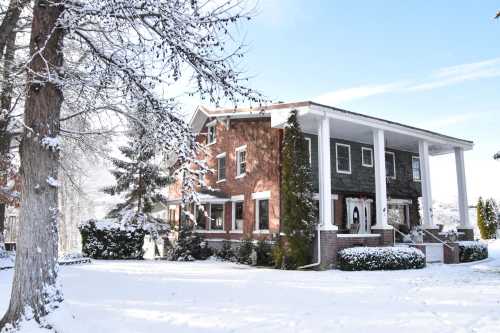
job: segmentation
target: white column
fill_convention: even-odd
[[[423,227],[430,229],[436,228],[433,223],[432,198],[431,183],[430,178],[429,155],[429,149],[428,142],[420,139],[419,144],[419,154],[421,175],[422,197]]]
[[[465,168],[464,163],[464,152],[463,148],[458,148],[458,146],[455,150],[455,154],[456,170],[458,189],[458,203],[460,218],[460,222],[459,229],[468,229],[472,228],[469,223],[468,204],[466,184]]]
[[[321,223],[321,230],[336,230],[337,228],[332,223],[331,179],[330,133],[330,125],[328,117],[324,117],[319,121],[318,142],[319,170],[319,198],[320,210],[319,214]]]
[[[387,222],[387,197],[386,178],[385,155],[385,140],[384,131],[380,129],[374,129],[373,132],[374,157],[375,167],[375,179],[376,201],[376,225],[371,228],[374,229],[393,229]]]

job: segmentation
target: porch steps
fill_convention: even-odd
[[[424,243],[420,244],[417,245],[421,246],[424,246],[425,248],[426,259],[426,263],[444,263],[444,245],[441,243]],[[409,247],[413,244],[398,243],[395,243],[395,246],[408,247]]]

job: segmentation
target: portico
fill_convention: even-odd
[[[401,151],[412,155],[412,165],[420,168],[414,168],[414,182],[421,192],[421,221],[414,221],[431,233],[437,234],[437,226],[433,223],[431,173],[429,160],[432,155],[454,154],[456,163],[458,203],[460,214],[459,231],[464,232],[468,239],[472,237],[472,228],[469,223],[464,158],[464,151],[472,149],[472,142],[405,125],[398,123],[310,102],[294,104],[288,108],[282,108],[278,110],[271,110],[271,126],[282,129],[290,112],[296,109],[301,127],[306,134],[317,135],[319,199],[319,226],[322,234],[339,236],[339,226],[332,214],[332,204],[331,195],[342,191],[342,180],[332,180],[332,176],[343,177],[355,184],[358,176],[350,170],[352,165],[344,171],[338,170],[338,156],[332,156],[332,151],[338,155],[337,144],[332,149],[332,140],[345,140],[362,144],[373,153],[372,174],[374,185],[374,212],[375,220],[370,229],[370,234],[380,234],[382,245],[394,242],[393,227],[388,220],[388,200],[392,199],[388,194],[388,187],[401,181],[396,174],[396,161],[393,156],[394,164],[388,163],[386,155],[392,151]],[[328,237],[321,236],[321,240],[329,242]],[[351,154],[349,146],[349,160]],[[387,170],[387,164],[391,169]]]

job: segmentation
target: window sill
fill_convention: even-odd
[[[254,229],[253,234],[268,234],[271,232],[267,229],[265,230],[255,230]]]
[[[353,173],[350,171],[341,171],[337,170],[337,173],[340,174],[350,175]]]
[[[226,181],[226,179],[220,179],[222,180],[217,180],[216,183],[222,183]]]
[[[243,230],[230,230],[229,233],[232,234],[243,234]]]
[[[226,233],[226,231],[224,230],[196,230],[197,233],[208,233],[206,234],[215,233]]]
[[[235,178],[235,179],[239,179],[245,177],[246,175],[246,173],[242,173],[244,174],[237,175]]]

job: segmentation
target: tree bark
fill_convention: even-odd
[[[3,74],[3,81],[2,90],[0,94],[0,110],[10,110],[12,105],[13,84],[11,81],[11,72],[13,67],[13,63],[15,51],[16,31],[12,30],[6,41]],[[3,120],[0,120],[0,159],[2,158],[6,159],[10,151],[11,135],[8,130],[9,122],[8,117]],[[7,184],[8,179],[9,167],[7,160],[0,161],[0,186]],[[5,229],[6,209],[6,202],[0,202],[0,235],[2,235]],[[0,243],[3,243],[3,237],[0,236]]]
[[[9,5],[2,22],[0,25],[0,60],[3,56],[6,46],[8,37],[12,32],[15,28],[19,19],[21,13],[23,9],[31,0],[10,0]]]
[[[58,246],[57,238],[58,188],[48,183],[48,176],[57,179],[59,154],[57,150],[48,149],[41,144],[41,140],[46,137],[56,137],[59,133],[59,120],[63,95],[57,79],[60,74],[63,63],[62,45],[63,31],[57,24],[63,10],[62,6],[56,6],[48,0],[36,0],[33,9],[33,16],[30,43],[30,54],[33,58],[29,66],[24,117],[24,122],[28,128],[24,130],[20,151],[21,161],[21,198],[20,221],[17,237],[17,251],[13,284],[9,307],[0,324],[0,330],[7,324],[16,325],[21,318],[34,319],[39,322],[62,301],[62,295],[57,285],[57,268]]]

